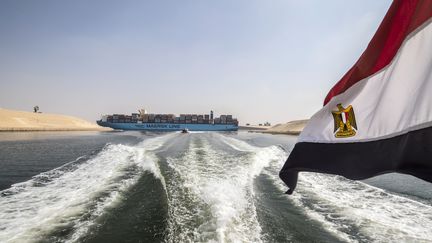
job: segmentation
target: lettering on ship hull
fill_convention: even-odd
[[[180,125],[172,124],[136,124],[135,126],[139,128],[143,128],[160,129],[180,129]]]

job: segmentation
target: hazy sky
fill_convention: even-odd
[[[328,91],[356,61],[365,48],[390,5],[391,0],[336,0],[332,1],[268,0],[200,0],[108,1],[46,0],[30,1],[0,0],[0,107],[30,111],[37,104],[43,112],[68,114],[95,121],[103,113],[131,113],[142,107],[154,113],[207,113],[212,108],[217,114],[228,113],[237,116],[242,124],[268,121],[276,123],[309,117],[322,107],[323,100]]]

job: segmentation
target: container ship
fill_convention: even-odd
[[[101,126],[121,130],[138,130],[161,131],[181,131],[185,130],[192,131],[238,131],[238,120],[231,115],[221,115],[215,118],[212,111],[208,114],[201,115],[197,114],[180,114],[180,116],[176,116],[173,114],[148,114],[145,109],[141,109],[138,113],[133,113],[130,115],[119,114],[107,115],[103,115],[101,119],[97,121],[97,124]]]

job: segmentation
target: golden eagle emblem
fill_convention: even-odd
[[[353,107],[350,105],[346,108],[344,108],[341,104],[337,104],[338,111],[332,111],[332,113],[334,120],[334,134],[336,138],[342,138],[355,136],[357,130],[357,126]]]

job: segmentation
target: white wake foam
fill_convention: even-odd
[[[309,217],[322,223],[327,230],[343,240],[349,242],[368,242],[372,241],[383,242],[432,242],[432,207],[402,196],[396,195],[382,189],[371,186],[360,181],[354,181],[343,178],[345,177],[317,173],[301,172],[299,176],[297,188],[293,195],[287,196],[287,200],[290,200],[303,209]],[[284,160],[280,160],[281,164],[273,164],[266,169],[265,173],[272,177],[274,182],[282,193],[288,189],[279,178],[278,173],[283,166]]]
[[[122,199],[121,192],[125,191],[138,180],[140,174],[144,171],[151,171],[155,176],[161,177],[153,154],[148,152],[161,146],[169,136],[164,136],[147,140],[134,147],[122,145],[108,145],[92,159],[71,163],[56,169],[41,174],[26,182],[13,185],[10,189],[3,191],[0,200],[0,242],[24,242],[41,241],[54,230],[65,228],[73,229],[68,238],[61,241],[75,241],[87,232],[90,226],[94,223],[94,219],[101,215],[107,207],[113,206]]]
[[[351,181],[342,177],[311,173],[304,173],[300,179],[298,193],[294,196],[299,204],[305,206],[302,202],[306,200],[311,200],[315,203],[311,206],[307,207],[318,218],[327,222],[331,225],[333,229],[351,235],[350,239],[353,241],[361,240],[385,242],[432,242],[432,207],[412,200],[407,198],[392,194],[382,189],[370,186],[364,183],[356,181]],[[359,232],[352,238],[352,230]]]
[[[202,138],[191,142],[190,147],[184,155],[178,158],[168,158],[169,166],[173,168],[178,176],[176,183],[182,183],[168,186],[170,205],[170,231],[173,233],[168,241],[193,242],[262,242],[261,235],[262,230],[259,224],[254,203],[253,180],[274,158],[274,151],[281,149],[277,147],[262,148],[248,147],[247,151],[239,150],[238,154],[232,154],[216,149],[210,145],[208,140]],[[232,147],[237,142],[243,143],[235,138],[231,143]],[[217,138],[224,138],[224,135],[212,135]]]
[[[261,226],[258,221],[254,202],[253,179],[261,173],[267,174],[282,193],[287,189],[277,175],[288,154],[278,146],[260,148],[237,139],[219,134],[204,136],[192,134],[191,142],[187,150],[181,156],[167,158],[168,164],[174,172],[174,176],[165,186],[169,202],[168,242],[263,242]],[[14,185],[11,189],[0,192],[0,242],[28,242],[44,240],[46,235],[61,228],[72,228],[72,233],[63,241],[74,241],[86,234],[97,218],[109,208],[122,200],[122,193],[135,183],[143,171],[150,171],[164,183],[164,178],[161,176],[154,152],[170,139],[180,134],[170,134],[144,141],[136,146],[109,145],[93,158],[80,158],[57,169],[41,174],[26,182]],[[312,173],[301,173],[295,194],[286,197],[305,212],[307,216],[323,225],[325,229],[347,242],[432,242],[432,207],[363,183],[349,180],[336,176]],[[223,142],[237,152],[225,151],[213,146],[211,138]]]

